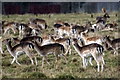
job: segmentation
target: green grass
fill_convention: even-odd
[[[55,59],[53,55],[49,55],[48,58],[51,65],[49,65],[46,63],[44,64],[44,68],[41,67],[41,63],[42,57],[38,56],[37,57],[38,63],[37,67],[36,65],[31,65],[30,59],[25,55],[21,55],[18,59],[18,61],[23,65],[21,66],[17,65],[16,63],[11,65],[10,63],[13,57],[12,58],[6,49],[5,45],[3,43],[3,48],[6,54],[2,55],[2,78],[38,78],[45,79],[52,78],[59,79],[63,80],[67,78],[67,79],[72,80],[78,78],[119,78],[120,70],[120,59],[119,61],[120,55],[116,56],[115,56],[110,52],[112,51],[106,51],[104,57],[106,65],[105,63],[104,73],[99,72],[98,74],[96,65],[97,66],[95,61],[93,61],[93,66],[88,65],[86,69],[83,69],[82,66],[82,60],[75,50],[72,47],[72,55],[67,56],[68,61],[67,64],[63,58],[60,59],[58,63],[55,63]],[[94,24],[95,22],[96,15],[97,17],[103,13],[96,13],[94,14],[94,18],[90,18],[90,14],[85,13],[77,14],[79,13],[73,14],[75,13],[70,13],[68,14],[52,14],[46,15],[48,14],[39,14],[38,16],[32,15],[34,14],[14,15],[9,15],[9,17],[5,15],[2,16],[2,20],[13,21],[18,22],[22,22],[27,23],[30,17],[31,18],[42,18],[46,20],[49,27],[44,33],[48,34],[48,33],[52,34],[51,30],[53,29],[53,25],[56,20],[60,20],[65,21],[72,23],[78,23],[83,25],[87,21],[92,21]],[[119,32],[112,32],[108,31],[106,32],[99,32],[92,35],[106,35],[106,34],[116,37],[114,38],[120,37],[116,34]],[[111,17],[108,21],[108,23],[112,21],[116,21],[119,22],[118,18],[114,16],[116,12],[112,12],[114,13],[109,13]],[[15,35],[11,34],[3,36],[3,40],[4,39],[14,36],[18,36],[17,33]],[[52,16],[50,18],[49,15]]]

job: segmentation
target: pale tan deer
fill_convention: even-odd
[[[97,70],[99,73],[100,69],[100,63],[101,65],[101,71],[103,71],[104,66],[105,62],[104,64],[103,53],[104,49],[101,45],[94,43],[88,45],[82,46],[78,45],[78,40],[74,38],[72,43],[74,48],[76,51],[81,57],[83,61],[83,67],[86,68],[88,61],[89,58],[89,62],[92,66],[93,65],[91,61],[92,59],[91,58],[93,57],[97,64],[97,68],[98,66]]]

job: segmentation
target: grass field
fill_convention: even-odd
[[[11,55],[10,55],[6,49],[6,47],[3,43],[3,48],[5,52],[5,54],[1,55],[2,65],[2,74],[1,78],[36,78],[47,79],[51,78],[62,79],[68,78],[66,79],[86,78],[119,78],[120,72],[120,55],[113,55],[113,51],[105,51],[105,54],[104,59],[106,64],[105,65],[104,72],[100,73],[102,72],[98,73],[97,70],[96,72],[97,66],[94,60],[93,61],[94,66],[87,66],[86,70],[82,68],[82,60],[81,58],[73,48],[71,45],[72,51],[72,55],[67,56],[68,62],[66,63],[62,57],[59,61],[60,62],[55,64],[55,59],[53,55],[49,55],[48,58],[51,65],[49,65],[45,63],[44,68],[41,67],[41,61],[42,57],[38,56],[37,57],[38,63],[37,67],[36,65],[31,65],[30,60],[26,55],[21,55],[18,59],[18,60],[22,65],[23,66],[16,65],[18,64],[13,64],[11,65],[10,63],[12,59]],[[68,14],[38,14],[37,16],[32,14],[17,15],[10,15],[8,16],[4,15],[2,16],[2,20],[12,21],[19,22],[23,22],[27,23],[30,17],[31,18],[41,18],[46,20],[49,27],[47,30],[45,30],[43,34],[48,34],[48,33],[52,34],[53,33],[52,28],[53,30],[53,25],[56,20],[60,20],[65,21],[72,23],[86,24],[84,23],[87,21],[92,21],[92,23],[95,23],[95,19],[97,15],[98,16],[102,15],[102,13],[94,13],[94,17],[92,18],[91,19],[90,14],[84,13],[72,13]],[[99,32],[92,35],[107,35],[107,34],[115,37],[116,38],[120,37],[118,33],[118,31],[110,32],[112,31],[107,31],[103,32]],[[108,23],[113,21],[120,22],[120,20],[115,16],[116,12],[111,12],[113,13],[109,13],[111,18],[108,21]],[[17,33],[13,35],[11,31],[11,34],[3,36],[3,39],[9,38],[13,36],[17,36]],[[35,50],[34,52],[36,53]]]

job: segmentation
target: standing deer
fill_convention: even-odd
[[[65,52],[64,47],[63,45],[56,43],[44,45],[43,46],[37,45],[39,44],[35,41],[33,42],[32,40],[32,44],[34,45],[34,49],[38,52],[37,53],[43,57],[42,60],[42,68],[44,65],[44,59],[50,66],[50,64],[47,59],[47,55],[51,53],[55,55],[56,59],[56,63],[58,60],[59,55],[63,56],[65,59],[66,59],[63,53]]]
[[[83,46],[79,46],[78,44],[78,40],[74,38],[72,43],[74,48],[76,51],[81,57],[83,61],[83,67],[86,68],[88,61],[89,58],[89,62],[92,66],[93,65],[91,61],[92,60],[92,56],[93,57],[97,64],[97,68],[98,66],[97,70],[99,73],[100,69],[100,63],[101,65],[101,71],[103,71],[104,65],[103,53],[104,49],[101,45],[94,43],[87,45]]]
[[[6,44],[7,49],[13,58],[12,62],[11,63],[12,65],[15,61],[18,65],[21,65],[18,61],[17,59],[20,54],[22,53],[26,53],[26,54],[30,59],[32,64],[34,64],[33,59],[34,56],[36,64],[37,66],[37,61],[35,56],[33,55],[35,54],[31,54],[29,50],[30,47],[34,48],[32,47],[34,46],[30,43],[25,42],[27,43],[22,43],[18,44],[13,47],[12,48],[11,41],[10,39],[6,39],[7,40],[4,40],[5,45]]]

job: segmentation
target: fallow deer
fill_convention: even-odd
[[[35,41],[33,42],[32,40],[32,44],[34,45],[34,49],[38,52],[37,53],[43,57],[42,60],[42,68],[44,65],[44,60],[46,60],[46,61],[50,66],[50,64],[47,59],[47,55],[51,53],[55,55],[56,59],[56,63],[58,60],[59,55],[63,56],[65,59],[66,59],[63,53],[65,52],[64,47],[63,45],[56,43],[44,45],[43,46],[37,45],[39,44]]]
[[[4,41],[5,45],[6,44],[7,49],[13,58],[12,62],[11,63],[12,65],[15,61],[18,65],[21,65],[18,61],[17,59],[20,54],[22,53],[26,53],[26,54],[30,59],[32,64],[34,64],[33,59],[34,56],[36,64],[37,66],[37,61],[35,56],[33,55],[35,54],[31,54],[29,50],[30,47],[34,48],[32,47],[34,47],[31,43],[27,43],[26,41],[26,43],[22,43],[18,44],[13,47],[12,47],[11,43],[11,39],[7,39],[5,40]]]
[[[117,48],[118,50],[120,47],[120,38],[114,39],[112,40],[111,41],[109,36],[105,36],[104,39],[105,41],[108,45],[110,47],[114,50],[114,54],[115,54],[119,55],[118,54]]]
[[[55,43],[58,43],[63,45],[65,49],[66,50],[65,55],[67,55],[67,53],[71,54],[71,50],[70,46],[71,42],[69,38],[61,38],[55,39],[52,35],[51,37],[51,41]]]
[[[81,57],[83,61],[83,67],[86,68],[88,61],[89,58],[89,62],[92,66],[93,65],[91,61],[92,60],[92,56],[93,57],[97,64],[97,68],[98,66],[97,70],[99,73],[100,69],[100,62],[101,64],[101,71],[103,71],[104,66],[105,62],[104,64],[103,53],[104,49],[101,45],[94,43],[88,45],[82,46],[78,45],[78,40],[74,38],[72,43],[74,48]]]

